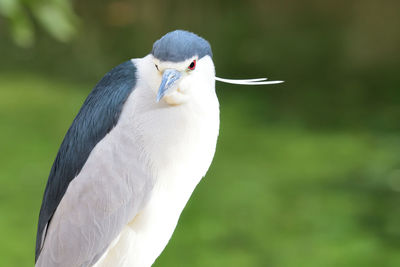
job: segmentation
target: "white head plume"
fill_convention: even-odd
[[[263,78],[247,79],[227,79],[223,78],[215,77],[215,80],[218,81],[226,83],[244,85],[257,85],[276,84],[284,82],[282,81],[267,81],[267,78]]]

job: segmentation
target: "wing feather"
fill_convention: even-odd
[[[65,193],[71,182],[81,171],[94,147],[112,130],[118,121],[123,105],[130,94],[134,90],[136,83],[136,68],[132,61],[127,61],[114,68],[103,77],[88,96],[68,131],[61,145],[50,172],[44,194],[39,216],[35,255],[35,262],[38,260],[51,220]]]

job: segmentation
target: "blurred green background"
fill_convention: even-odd
[[[200,183],[183,213],[172,239],[154,266],[305,266],[310,267],[349,266],[400,266],[400,33],[400,1],[349,0],[345,1],[292,0],[206,1],[165,1],[91,0],[70,2],[66,0],[0,0],[0,266],[33,266],[37,219],[42,196],[50,167],[65,133],[87,95],[102,75],[116,65],[130,58],[145,56],[150,52],[153,42],[169,31],[179,28],[196,32],[212,44],[217,75],[228,78],[266,77],[285,80],[284,84],[256,87],[217,84],[217,92],[221,105],[221,131],[215,159],[205,179]]]

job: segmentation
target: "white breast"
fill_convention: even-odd
[[[151,172],[154,180],[154,188],[146,205],[124,229],[101,259],[95,266],[138,266],[142,267],[150,266],[164,249],[174,230],[183,209],[194,189],[210,166],[215,150],[219,127],[219,104],[215,93],[214,76],[214,67],[209,57],[204,58],[203,71],[211,72],[212,81],[199,82],[193,90],[202,90],[197,97],[182,105],[171,106],[162,101],[158,103],[155,102],[156,94],[154,90],[154,84],[147,83],[142,77],[147,77],[151,71],[147,68],[155,66],[149,64],[150,56],[132,61],[138,66],[138,83],[135,90],[130,96],[124,106],[118,125],[120,131],[134,136],[136,147],[142,148],[141,160]]]

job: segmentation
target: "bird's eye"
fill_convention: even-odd
[[[156,63],[155,66],[158,71],[159,71],[158,65]]]
[[[196,66],[196,60],[193,60],[189,66],[188,67],[189,70],[194,70]]]

